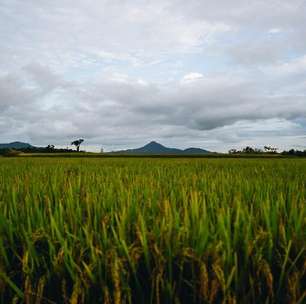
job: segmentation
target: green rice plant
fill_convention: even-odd
[[[306,161],[302,159],[238,159],[157,158],[42,158],[0,158],[0,303],[20,302],[29,303],[304,303],[306,299]]]

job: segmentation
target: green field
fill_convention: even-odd
[[[221,303],[306,303],[306,159],[196,159],[102,158],[98,159],[74,158],[0,158],[0,303]]]

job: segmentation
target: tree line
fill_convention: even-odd
[[[71,142],[71,146],[75,146],[75,149],[65,148],[56,148],[54,144],[50,144],[45,147],[37,147],[33,146],[29,147],[15,149],[13,148],[6,148],[0,149],[0,155],[9,156],[15,156],[21,153],[69,153],[80,152],[80,147],[81,145],[84,141],[84,139],[78,139]]]
[[[249,147],[251,146],[246,146],[246,147],[240,150],[236,149],[230,149],[228,152],[228,154],[276,154],[292,156],[306,156],[306,150],[302,151],[293,149],[291,149],[287,151],[278,152],[278,148],[269,146],[264,146],[264,149]]]

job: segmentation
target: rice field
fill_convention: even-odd
[[[181,159],[118,158],[114,159],[0,158],[0,303],[189,303],[306,303],[306,159]]]

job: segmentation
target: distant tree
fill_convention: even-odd
[[[252,147],[248,146],[246,147],[241,151],[244,153],[255,153],[255,151]]]
[[[290,151],[284,151],[280,154],[292,156],[300,156],[305,157],[306,155],[306,150],[302,151],[293,149],[288,150]]]
[[[227,152],[230,154],[235,154],[240,152],[236,150],[238,149],[231,149]]]
[[[266,153],[277,153],[277,151],[278,149],[274,147],[268,146],[264,146],[264,149]]]
[[[296,153],[297,152],[293,149],[290,149],[288,152],[289,155],[295,155]]]
[[[71,145],[77,146],[76,147],[78,153],[80,149],[80,145],[84,142],[84,139],[79,139],[77,140],[76,140],[72,142],[71,141]]]
[[[51,152],[54,151],[55,147],[56,146],[52,145],[49,144],[46,148],[46,150]]]
[[[270,152],[271,147],[267,146],[264,146],[264,151],[266,152]]]

